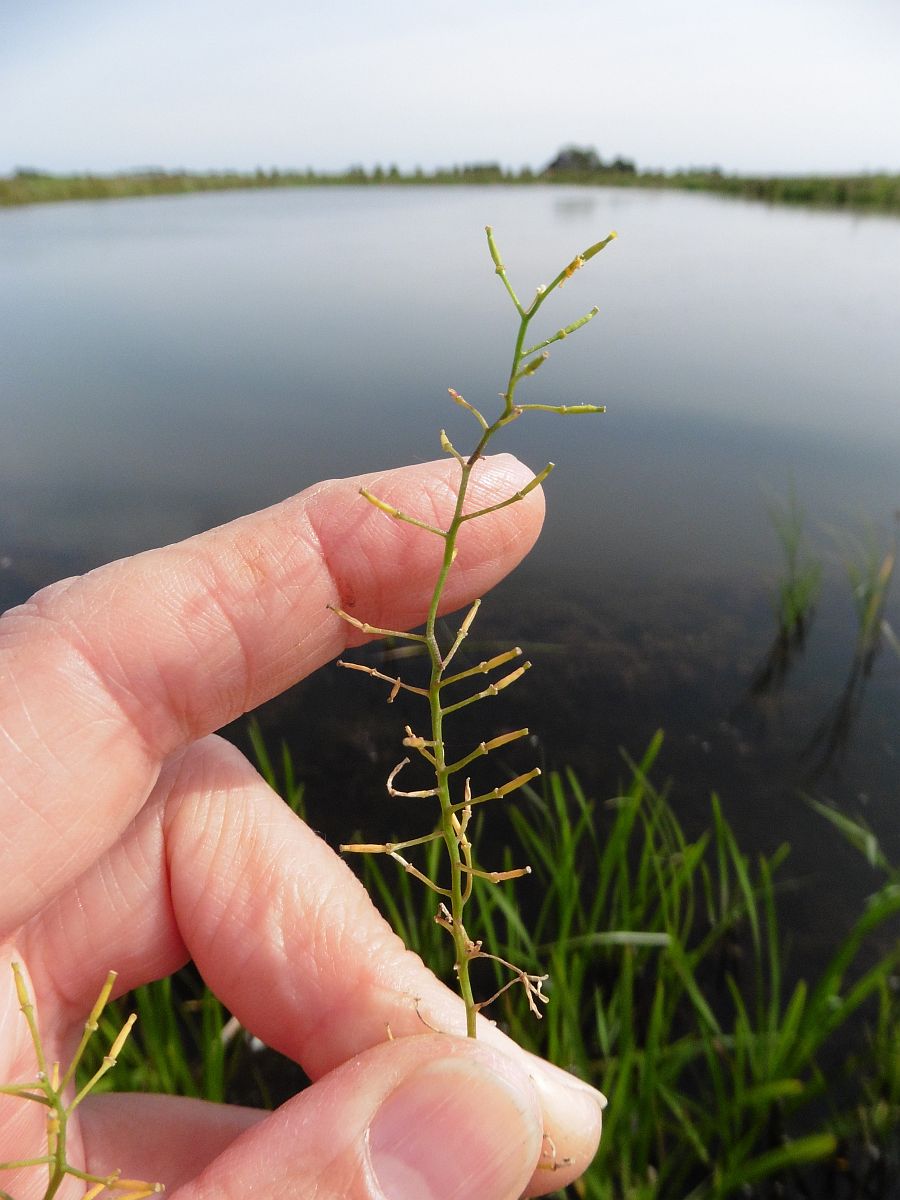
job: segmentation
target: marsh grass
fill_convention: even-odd
[[[773,495],[767,503],[768,514],[783,554],[782,567],[774,590],[773,605],[776,624],[776,635],[768,651],[751,679],[750,694],[756,698],[779,695],[792,667],[803,652],[821,590],[822,576],[822,561],[811,554],[807,544],[804,513],[800,505],[792,482],[785,500]]]
[[[832,536],[838,548],[850,586],[857,626],[855,642],[845,685],[829,713],[818,724],[802,754],[811,762],[809,778],[816,778],[832,767],[839,769],[849,747],[860,715],[867,686],[882,648],[887,645],[900,656],[900,643],[885,614],[895,570],[897,553],[897,526],[895,522],[892,542],[888,542],[873,524],[868,524],[859,535],[832,529]]]
[[[785,639],[802,642],[806,635],[821,589],[822,563],[809,552],[805,535],[805,516],[797,497],[795,486],[791,484],[785,501],[772,496],[767,506],[770,520],[782,549],[784,558],[783,572],[778,582],[775,600],[775,610],[780,632]]]
[[[789,848],[752,863],[741,851],[714,796],[707,831],[690,839],[649,775],[661,743],[658,737],[632,772],[623,794],[601,806],[587,797],[572,773],[552,774],[541,794],[529,788],[525,802],[509,814],[517,840],[533,864],[533,877],[519,888],[521,895],[479,886],[474,897],[478,921],[499,953],[525,965],[543,963],[550,976],[544,1022],[537,1024],[504,996],[494,1014],[517,1041],[586,1079],[610,1097],[600,1152],[588,1175],[569,1193],[598,1200],[768,1195],[767,1184],[778,1179],[781,1196],[806,1195],[814,1162],[820,1173],[842,1173],[841,1146],[853,1145],[858,1183],[882,1164],[897,1133],[897,1066],[885,1071],[882,1055],[898,1038],[894,975],[900,963],[900,943],[870,966],[859,966],[861,947],[900,912],[900,889],[888,883],[874,895],[816,980],[785,985],[785,944],[778,923],[778,875]],[[405,938],[429,957],[441,953],[404,880],[392,885],[371,862],[364,875]],[[863,1007],[870,1013],[872,1054],[865,1069],[839,1081],[819,1064],[834,1057],[837,1038]]]
[[[881,645],[882,638],[886,637],[896,646],[896,639],[885,618],[886,605],[896,565],[897,549],[897,530],[895,525],[892,545],[886,546],[871,526],[861,537],[845,541],[845,565],[852,592],[858,625],[856,655],[864,672],[868,674]]]
[[[711,797],[707,829],[689,837],[652,775],[663,742],[659,734],[639,761],[628,764],[623,787],[604,804],[590,798],[572,772],[548,773],[540,790],[530,786],[510,816],[507,862],[529,856],[534,873],[512,889],[477,881],[472,901],[479,924],[500,956],[547,969],[549,1002],[539,1023],[507,992],[496,1003],[494,1017],[517,1041],[601,1088],[610,1099],[599,1156],[588,1173],[567,1195],[595,1200],[671,1200],[782,1196],[887,1197],[900,1182],[900,1000],[898,996],[900,884],[872,833],[832,810],[823,813],[885,876],[815,979],[785,981],[786,940],[778,919],[788,847],[752,862],[738,845],[716,797]],[[228,1014],[213,1016],[204,1007],[218,1005],[208,992],[185,1001],[166,981],[141,990],[138,1009],[148,1041],[122,1062],[128,1086],[220,1098],[237,1081],[222,1053]],[[450,981],[454,948],[422,902],[416,882],[379,860],[358,860],[364,880],[400,936]],[[282,750],[278,775],[296,779],[289,756]],[[278,783],[268,754],[263,769]],[[847,1041],[855,1047],[844,1066]]]
[[[525,186],[537,184],[664,189],[709,192],[753,201],[831,209],[891,213],[900,212],[900,175],[883,173],[844,176],[754,177],[725,174],[717,169],[693,169],[670,172],[618,170],[605,166],[599,171],[508,171],[498,163],[476,163],[425,172],[419,169],[403,174],[395,167],[366,170],[359,165],[337,173],[316,172],[311,169],[201,172],[155,169],[112,175],[58,175],[26,168],[0,180],[0,207],[61,201],[109,199],[219,191],[331,186],[407,187],[484,185]]]

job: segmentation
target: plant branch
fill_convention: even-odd
[[[397,509],[362,489],[363,497],[387,515],[441,537],[445,548],[434,584],[423,634],[380,629],[334,608],[342,618],[366,635],[402,638],[423,644],[430,662],[427,686],[413,686],[369,666],[340,662],[391,685],[390,701],[402,690],[427,699],[430,717],[430,737],[420,737],[407,726],[403,744],[424,758],[433,770],[433,786],[401,793],[393,784],[406,759],[391,771],[386,787],[389,795],[438,800],[439,825],[432,833],[402,842],[360,843],[340,847],[346,852],[387,854],[443,899],[435,920],[451,934],[454,943],[456,975],[466,1010],[467,1035],[475,1036],[477,1013],[518,981],[524,986],[530,1008],[540,1016],[538,1004],[547,1002],[540,988],[547,976],[529,975],[501,959],[494,958],[515,976],[488,1001],[475,1002],[469,971],[470,963],[480,957],[493,958],[467,935],[462,917],[477,877],[496,884],[528,874],[530,867],[490,872],[474,866],[467,830],[474,806],[507,796],[541,774],[537,767],[473,798],[470,780],[466,778],[461,802],[451,795],[451,778],[476,760],[529,734],[524,728],[483,740],[465,756],[447,763],[443,722],[450,716],[480,700],[495,696],[518,680],[532,664],[527,661],[474,694],[444,706],[442,699],[443,688],[490,672],[522,656],[518,646],[449,676],[446,671],[468,634],[481,601],[475,600],[445,651],[438,633],[438,616],[463,525],[519,502],[546,480],[554,466],[551,462],[518,491],[498,502],[466,512],[467,497],[473,471],[497,433],[530,410],[567,415],[603,412],[594,404],[516,404],[516,385],[535,375],[547,360],[546,348],[582,328],[598,313],[596,307],[543,340],[527,346],[529,325],[549,295],[608,244],[616,234],[594,244],[568,262],[547,287],[540,286],[526,309],[512,286],[491,228],[485,227],[491,261],[518,315],[518,327],[502,407],[493,422],[451,387],[449,397],[475,418],[481,434],[468,458],[460,453],[442,429],[440,435],[441,450],[453,457],[459,468],[453,514],[445,530]],[[443,887],[398,852],[430,844],[439,839],[445,846],[450,886]]]

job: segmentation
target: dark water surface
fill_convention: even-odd
[[[464,446],[470,431],[446,399],[447,385],[486,405],[502,386],[512,347],[513,312],[487,256],[481,227],[492,222],[513,281],[526,296],[577,251],[616,227],[621,237],[548,305],[548,333],[597,302],[598,320],[555,352],[531,387],[536,401],[607,403],[603,418],[523,420],[505,443],[537,469],[550,457],[561,465],[548,486],[549,516],[541,547],[485,608],[470,652],[512,639],[538,664],[526,683],[480,716],[500,727],[528,722],[542,761],[576,766],[588,791],[607,797],[623,773],[618,747],[638,755],[657,726],[668,732],[660,769],[687,824],[697,827],[714,788],[750,850],[793,843],[792,872],[806,883],[785,905],[807,953],[831,940],[878,879],[802,801],[802,790],[866,819],[900,860],[900,655],[883,639],[868,674],[854,673],[856,618],[845,566],[852,539],[888,553],[900,494],[900,220],[771,208],[703,195],[537,187],[526,189],[329,189],[220,194],[39,207],[0,213],[0,604],[11,605],[54,578],[184,536],[281,498],[319,479],[437,456],[441,424]],[[406,715],[385,707],[376,687],[332,669],[262,710],[267,735],[288,738],[305,773],[312,820],[336,838],[361,822],[372,839],[386,835],[376,797]],[[793,488],[805,512],[809,545],[824,563],[823,592],[806,642],[776,688],[765,668],[776,634],[771,597],[784,561],[765,503]],[[884,615],[900,633],[896,587]]]

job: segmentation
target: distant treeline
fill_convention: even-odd
[[[669,173],[638,170],[632,161],[619,157],[604,163],[592,148],[565,147],[541,172],[526,167],[514,172],[494,162],[464,164],[427,172],[419,168],[403,174],[396,165],[368,170],[355,165],[340,173],[324,173],[311,170],[258,170],[252,173],[229,171],[208,173],[146,169],[113,175],[58,175],[31,168],[19,168],[10,178],[0,178],[0,206],[83,199],[98,199],[260,188],[328,186],[522,185],[552,183],[700,190],[772,202],[884,212],[900,212],[900,175],[872,174],[853,176],[786,176],[752,177],[726,174],[716,167],[692,168]]]

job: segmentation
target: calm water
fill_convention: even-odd
[[[611,795],[622,772],[619,746],[637,755],[659,725],[668,731],[661,768],[688,823],[699,823],[713,787],[749,844],[768,850],[785,837],[794,844],[793,872],[808,881],[789,906],[809,945],[826,938],[876,880],[798,798],[800,788],[868,819],[898,859],[900,656],[885,642],[866,678],[852,676],[856,616],[844,566],[847,538],[871,538],[887,552],[900,499],[900,220],[768,208],[702,196],[592,189],[326,190],[212,195],[42,207],[0,214],[0,602],[10,605],[59,575],[183,536],[282,497],[320,478],[437,456],[437,427],[468,434],[445,400],[448,384],[475,400],[499,391],[511,349],[511,308],[486,255],[481,227],[492,222],[514,282],[527,294],[576,251],[616,227],[621,239],[565,287],[551,313],[548,331],[597,303],[602,313],[587,331],[558,348],[532,387],[536,398],[607,403],[600,419],[523,421],[506,443],[535,467],[556,460],[544,544],[485,611],[481,640],[513,636],[540,665],[496,719],[526,721],[541,734],[537,753],[551,763],[574,763],[590,791]],[[336,808],[335,792],[370,795],[393,760],[398,717],[374,692],[332,670],[262,712],[268,733],[288,736],[306,773],[315,822],[338,837],[366,814],[364,801]],[[793,487],[806,513],[809,543],[825,564],[825,584],[809,637],[777,689],[759,684],[775,632],[770,598],[782,561],[765,503]],[[900,633],[896,587],[886,617]]]

